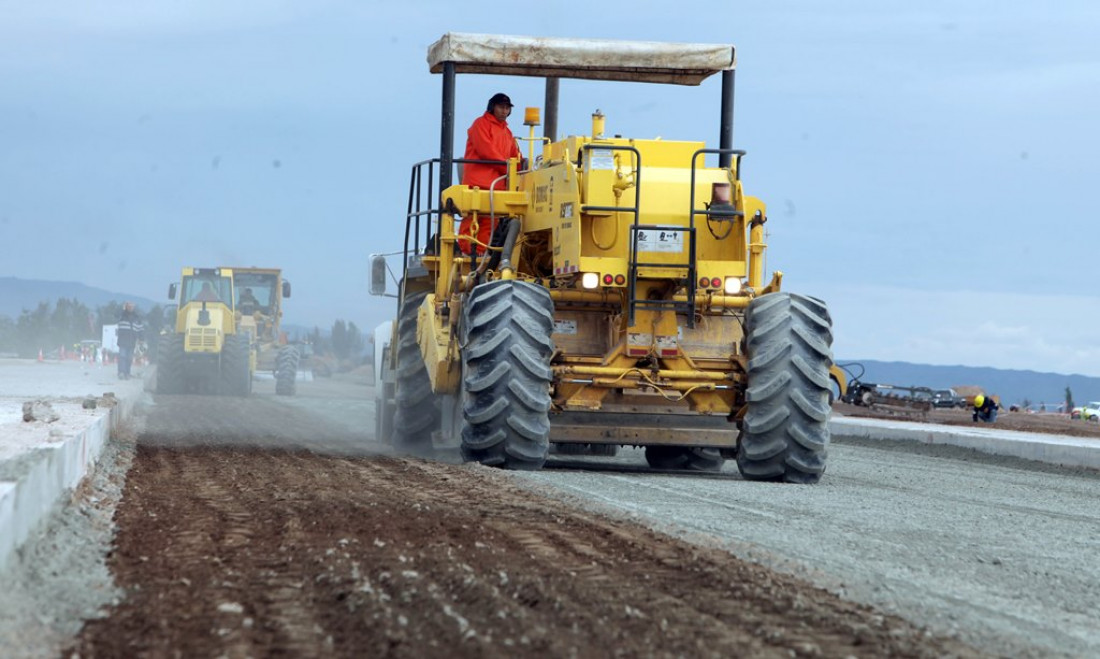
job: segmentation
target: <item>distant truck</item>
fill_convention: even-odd
[[[952,389],[935,390],[932,394],[931,403],[934,408],[957,408],[961,409],[967,407],[967,401]]]

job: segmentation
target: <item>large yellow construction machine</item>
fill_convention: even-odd
[[[291,297],[291,283],[282,278],[281,270],[275,268],[233,267],[236,296],[236,309],[240,330],[250,335],[257,361],[256,371],[269,372],[275,378],[277,395],[294,395],[296,391],[297,374],[301,357],[298,348],[288,344],[280,329],[282,314],[281,299]]]
[[[251,392],[255,358],[248,333],[242,331],[235,312],[234,273],[230,268],[200,268],[184,267],[179,284],[170,284],[168,292],[169,299],[178,299],[175,322],[160,338],[156,374],[156,392],[161,394],[202,393],[246,396]]]
[[[381,374],[378,425],[397,448],[419,453],[457,445],[466,460],[515,469],[539,469],[553,444],[561,448],[639,446],[653,468],[715,470],[732,457],[746,479],[814,483],[825,471],[829,430],[832,357],[831,317],[821,299],[780,291],[781,271],[764,280],[766,204],[745,192],[742,179],[745,152],[732,148],[735,55],[733,46],[539,38],[448,33],[428,49],[429,67],[443,78],[441,155],[414,165],[398,288],[397,314]],[[722,76],[717,148],[695,141],[608,135],[605,126],[616,119],[593,112],[590,134],[557,137],[559,78],[697,85],[714,73]],[[527,158],[508,160],[504,189],[490,191],[454,184],[453,169],[466,161],[454,157],[455,80],[458,73],[546,77],[544,137],[534,137],[539,108],[527,108]],[[494,225],[492,243],[482,256],[459,254],[456,225],[461,218]],[[386,293],[384,254],[372,263],[372,294]],[[681,107],[693,117],[701,111],[697,102]]]

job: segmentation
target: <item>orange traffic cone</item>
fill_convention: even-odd
[[[44,361],[44,357],[42,349],[40,349],[38,353],[38,357],[37,361],[41,362]]]

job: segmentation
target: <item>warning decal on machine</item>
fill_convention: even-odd
[[[659,252],[683,252],[683,231],[652,229],[638,230],[638,251]]]

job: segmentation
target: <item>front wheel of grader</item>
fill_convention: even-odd
[[[825,470],[829,435],[828,422],[831,410],[828,401],[830,387],[829,368],[832,362],[831,347],[832,341],[831,318],[824,302],[811,297],[786,293],[774,293],[756,298],[749,306],[745,317],[747,355],[749,359],[747,399],[748,409],[744,419],[743,432],[737,452],[737,463],[742,476],[749,480],[780,481],[796,483],[817,483]]]
[[[275,378],[276,382],[276,394],[290,396],[296,393],[297,372],[300,360],[300,355],[296,347],[290,346],[284,346],[279,349],[276,358]]]
[[[547,290],[541,286],[517,280],[498,280],[474,287],[465,306],[463,327],[466,347],[462,355],[463,362],[461,450],[464,460],[516,470],[534,470],[542,467],[549,451],[549,422],[551,369],[549,364],[553,349],[553,303]]]

